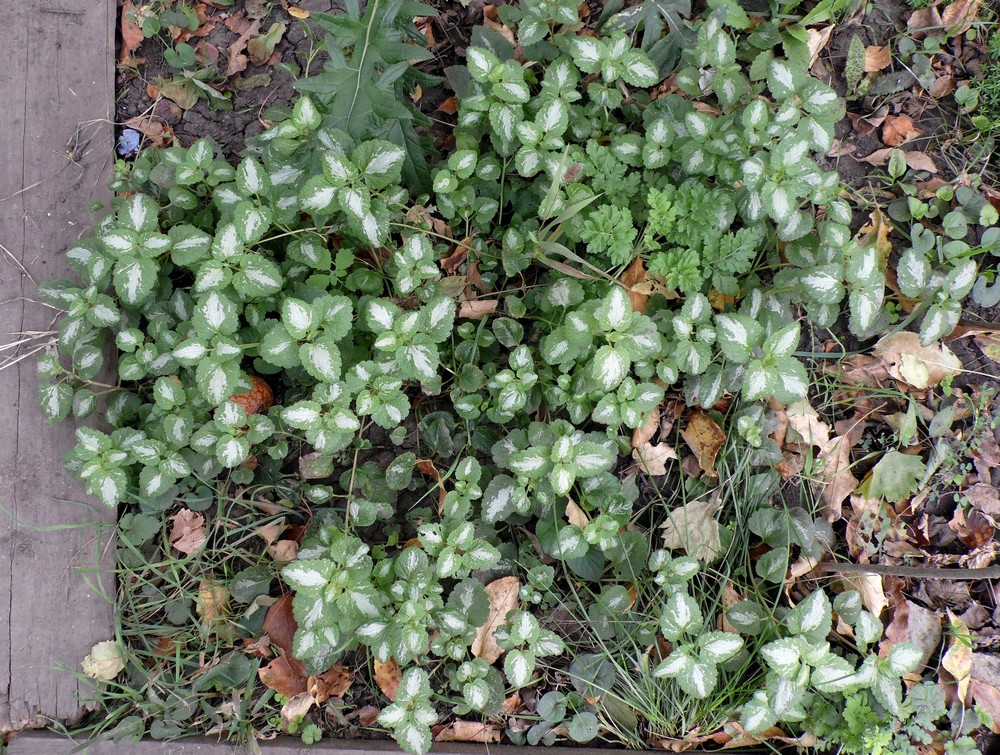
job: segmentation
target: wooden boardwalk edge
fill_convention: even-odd
[[[52,331],[55,311],[34,300],[35,282],[68,275],[63,253],[93,221],[86,208],[96,200],[106,200],[113,155],[116,0],[32,0],[0,3],[0,49],[6,50],[0,81],[0,346],[14,343],[21,333]],[[117,515],[86,502],[80,485],[63,471],[62,456],[73,444],[73,422],[47,426],[38,409],[34,351],[46,339],[36,338],[15,349],[0,350],[0,540],[0,733],[45,724],[54,719],[73,723],[87,707],[80,701],[89,688],[74,675],[93,643],[111,638],[113,582],[110,572],[97,570],[110,563],[106,537]],[[74,156],[66,156],[67,145],[75,146]]]
[[[214,740],[195,738],[164,742],[148,740],[118,744],[98,742],[83,747],[51,734],[38,732],[27,732],[14,738],[8,748],[8,755],[70,755],[75,752],[90,755],[245,755],[249,750]],[[259,742],[260,750],[264,755],[378,755],[402,752],[393,741],[322,740],[310,747],[291,737],[283,737],[270,742]],[[430,754],[451,755],[542,755],[545,751],[562,755],[597,755],[610,752],[626,752],[599,748],[569,747],[546,748],[541,746],[530,747],[507,745],[451,743],[434,743]],[[651,751],[631,750],[630,755],[654,755]],[[694,755],[706,751],[699,749],[687,750]]]

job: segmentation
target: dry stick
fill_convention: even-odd
[[[821,571],[845,574],[868,574],[914,578],[919,578],[964,581],[986,579],[1000,579],[1000,565],[974,569],[907,566],[894,566],[825,562],[820,562],[815,568]]]

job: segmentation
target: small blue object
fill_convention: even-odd
[[[141,141],[141,137],[140,133],[132,129],[125,129],[121,134],[118,143],[117,150],[120,155],[124,157],[130,156],[138,151]]]

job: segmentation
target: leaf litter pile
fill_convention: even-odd
[[[920,665],[903,679],[908,688],[929,680],[942,691],[948,711],[980,716],[974,737],[984,753],[1000,723],[1000,605],[993,586],[1000,580],[1000,400],[1000,312],[986,291],[940,341],[926,347],[917,334],[902,329],[860,345],[838,326],[814,341],[817,366],[808,398],[788,404],[769,401],[769,420],[757,429],[780,450],[781,490],[774,503],[794,510],[813,500],[823,552],[798,547],[778,580],[790,605],[803,602],[819,584],[859,592],[864,608],[886,623],[877,651],[885,659],[902,642],[919,649]],[[99,643],[83,663],[86,676],[104,682],[102,721],[91,729],[123,738],[141,732],[164,739],[196,732],[267,739],[285,733],[356,738],[379,736],[378,717],[400,694],[400,665],[353,652],[321,674],[310,674],[294,654],[295,618],[290,594],[275,591],[274,568],[295,562],[309,515],[291,504],[294,492],[237,487],[224,505],[191,499],[167,512],[125,513],[119,524],[119,612],[133,665],[116,643]],[[988,206],[1000,211],[1000,191],[992,187],[996,168],[989,150],[954,125],[970,110],[954,95],[988,69],[986,42],[967,33],[991,20],[977,1],[961,0],[922,7],[897,4],[816,16],[803,26],[814,75],[845,96],[849,108],[826,159],[841,170],[858,223],[858,238],[895,262],[914,214],[908,197],[931,203],[943,186],[970,187],[975,173]],[[235,154],[247,139],[270,126],[265,108],[293,101],[292,82],[310,60],[306,2],[203,2],[187,6],[185,25],[164,25],[170,43],[164,47],[142,24],[171,3],[122,4],[120,71],[123,125],[140,133],[143,146],[163,147],[211,134]],[[634,477],[648,509],[686,480],[698,480],[709,493],[673,507],[656,524],[655,545],[712,564],[734,540],[729,477],[740,445],[720,425],[726,399],[708,410],[687,405],[681,393],[670,391],[631,437],[631,458],[618,471]],[[572,714],[552,717],[545,693],[563,691],[600,713],[600,745],[644,745],[676,752],[759,745],[810,747],[777,726],[755,735],[726,720],[712,730],[660,731],[620,697],[604,697],[568,674],[554,673],[543,686],[512,691],[492,717],[443,714],[432,730],[435,741],[493,742],[516,740],[542,721],[544,743],[576,739]],[[511,575],[487,581],[488,617],[478,630],[470,654],[488,664],[501,663],[506,652],[493,635],[532,589]],[[424,26],[429,47],[460,57],[472,20],[509,35],[492,5],[441,7],[442,15]],[[621,277],[634,310],[643,312],[650,297],[668,291],[638,260]],[[445,125],[456,112],[445,83],[413,91]],[[886,280],[898,322],[920,315],[918,299],[905,295],[891,265]],[[569,598],[554,603],[550,624],[572,641],[581,620]],[[765,538],[749,538],[748,559],[759,567],[776,547]],[[322,459],[305,456],[298,463],[304,479],[329,477]],[[920,755],[966,751],[945,748],[949,734],[913,746]],[[737,585],[715,583],[728,610],[745,598]],[[423,459],[417,468],[427,483],[447,492],[432,461]],[[671,651],[661,637],[640,653],[655,665]],[[468,301],[462,316],[481,319],[496,303]],[[566,519],[583,529],[591,519],[571,498]],[[840,619],[830,639],[850,644],[857,629]],[[360,458],[386,466],[394,455],[375,445]],[[443,272],[455,272],[464,260],[442,259]],[[650,528],[650,519],[636,515],[636,532]],[[601,8],[593,3],[580,6],[581,19]],[[736,631],[723,614],[719,630]]]

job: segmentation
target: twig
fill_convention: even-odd
[[[932,579],[964,581],[986,579],[1000,579],[1000,565],[981,568],[965,569],[907,566],[892,566],[846,563],[822,562],[816,565],[816,570],[835,573],[854,573]]]

